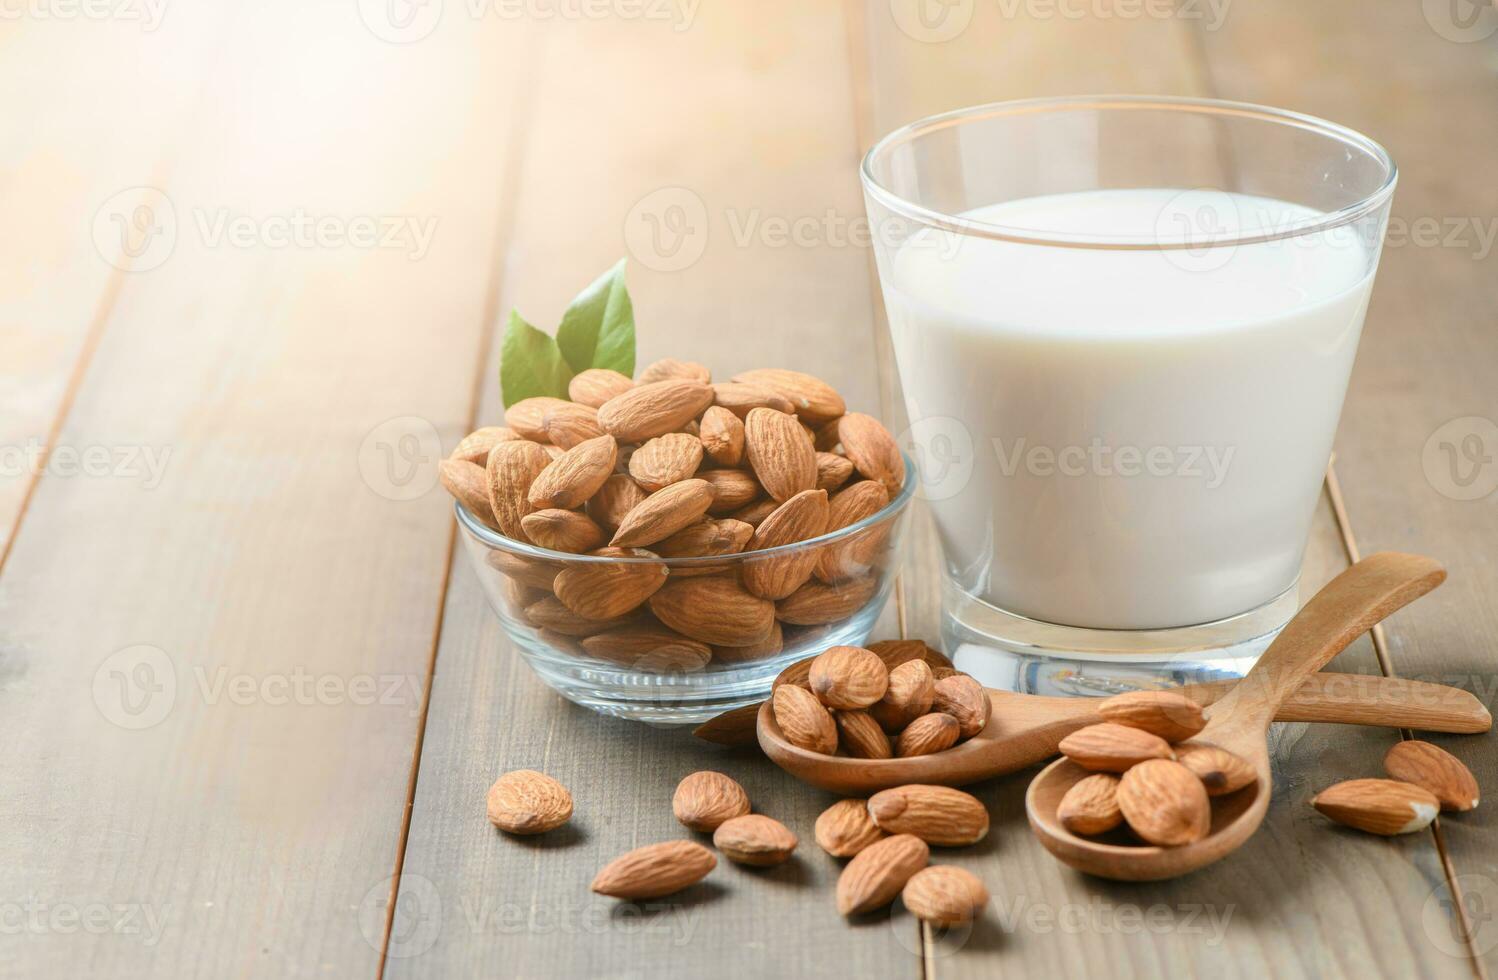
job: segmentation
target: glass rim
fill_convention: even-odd
[[[1398,168],[1383,145],[1357,131],[1316,116],[1252,103],[1193,97],[1124,95],[1120,96],[1065,96],[1003,101],[956,109],[918,119],[883,136],[864,154],[858,171],[866,193],[886,208],[911,220],[960,235],[1021,244],[1084,249],[1155,251],[1233,247],[1288,239],[1348,225],[1386,206],[1398,181]],[[1377,188],[1343,208],[1281,226],[1272,231],[1228,235],[1205,242],[1197,241],[1165,242],[1133,236],[1049,232],[973,220],[917,204],[881,183],[874,173],[875,161],[888,155],[897,146],[907,144],[920,136],[972,122],[1006,116],[1066,112],[1083,110],[1149,110],[1185,112],[1198,115],[1253,119],[1308,131],[1357,149],[1373,159],[1384,169],[1384,179]]]
[[[816,537],[770,548],[719,555],[677,557],[620,557],[562,552],[511,539],[482,523],[458,500],[454,500],[455,513],[460,525],[472,535],[490,548],[535,559],[556,562],[616,564],[665,564],[671,567],[691,567],[695,565],[718,565],[737,562],[750,558],[779,555],[837,542],[899,515],[914,496],[920,478],[909,454],[902,450],[901,455],[905,464],[906,480],[900,492],[877,512],[855,523]]]

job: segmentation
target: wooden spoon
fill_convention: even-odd
[[[1214,862],[1241,846],[1263,821],[1270,799],[1271,782],[1266,733],[1270,722],[1303,681],[1383,618],[1436,587],[1445,579],[1445,570],[1431,558],[1385,551],[1352,565],[1314,596],[1290,622],[1243,679],[1207,712],[1208,724],[1192,741],[1207,742],[1228,749],[1251,763],[1259,773],[1256,783],[1213,801],[1212,824],[1206,837],[1196,843],[1175,847],[1113,845],[1083,838],[1066,831],[1055,814],[1065,792],[1089,771],[1064,758],[1051,764],[1032,781],[1025,797],[1031,829],[1050,852],[1065,863],[1087,873],[1118,880],[1158,880],[1182,875]]]

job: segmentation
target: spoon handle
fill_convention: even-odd
[[[1392,613],[1438,586],[1447,576],[1440,564],[1429,557],[1382,551],[1352,565],[1323,588],[1299,611],[1238,685],[1212,710],[1211,718],[1262,730],[1293,691],[1358,637]]]
[[[1492,715],[1478,698],[1466,690],[1432,683],[1379,675],[1320,672],[1312,675],[1280,705],[1273,718],[1278,722],[1319,722],[1407,728],[1421,731],[1469,734],[1486,732],[1492,728]],[[1235,685],[1234,680],[1183,686],[1174,690],[1206,708],[1222,700]]]

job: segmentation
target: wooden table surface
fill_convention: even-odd
[[[1176,882],[1125,886],[1081,877],[1050,860],[1024,827],[1022,774],[977,787],[995,822],[981,846],[942,857],[982,874],[995,899],[977,928],[933,937],[904,912],[849,926],[833,910],[835,863],[810,843],[813,818],[833,797],[797,784],[753,752],[719,750],[674,731],[601,719],[553,695],[507,648],[456,540],[434,462],[473,425],[499,421],[495,333],[512,305],[548,327],[590,275],[627,254],[644,362],[689,354],[723,375],[755,364],[801,365],[838,385],[854,407],[902,417],[870,256],[854,237],[863,212],[855,165],[877,135],[923,114],[969,104],[1045,94],[1130,91],[1211,96],[1281,105],[1339,120],[1384,142],[1402,167],[1394,218],[1303,579],[1310,589],[1337,573],[1355,548],[1416,550],[1445,560],[1451,580],[1334,665],[1458,684],[1491,704],[1497,685],[1498,277],[1491,249],[1498,212],[1498,13],[1460,0],[1433,3],[975,0],[428,0],[92,5],[37,0],[1,21],[0,456],[0,976],[829,976],[1482,975],[1498,963],[1498,831],[1487,807],[1393,841],[1358,835],[1325,822],[1306,802],[1327,783],[1376,772],[1397,731],[1278,725],[1274,801],[1265,827],[1236,858]],[[667,802],[678,778],[702,766],[728,770],[806,842],[796,862],[762,875],[725,866],[692,892],[653,907],[619,906],[586,890],[593,872],[619,851],[679,835]],[[484,820],[483,793],[498,772],[542,768],[572,786],[578,810],[570,829],[535,840],[502,839]],[[923,519],[879,635],[936,636],[936,549]],[[1498,751],[1489,737],[1438,738],[1498,790]]]

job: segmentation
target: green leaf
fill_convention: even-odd
[[[565,313],[557,333],[557,342],[567,362],[576,373],[590,368],[608,368],[633,377],[635,362],[635,333],[632,305],[625,282],[625,260],[621,260],[583,290],[573,301]]]
[[[506,408],[525,398],[538,396],[567,397],[567,386],[573,375],[553,338],[528,323],[513,310],[503,339],[500,371],[503,403]]]

